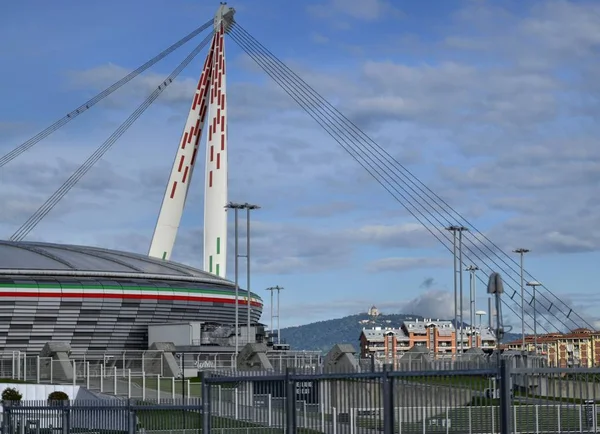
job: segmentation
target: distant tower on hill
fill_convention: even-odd
[[[376,306],[373,305],[369,310],[368,313],[369,316],[373,319],[379,316],[380,314],[380,313]]]

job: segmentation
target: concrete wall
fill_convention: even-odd
[[[600,399],[600,383],[589,382],[587,381],[563,380],[556,378],[549,378],[538,376],[517,376],[515,383],[520,386],[528,384],[529,393],[535,395],[559,398],[586,399]]]

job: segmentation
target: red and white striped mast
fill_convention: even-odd
[[[179,227],[195,164],[202,131],[206,129],[206,167],[204,205],[204,270],[225,278],[226,268],[227,236],[227,215],[224,208],[228,201],[227,144],[227,118],[225,44],[224,37],[233,23],[235,10],[222,2],[214,18],[214,36],[196,90],[168,182],[148,256],[169,260],[171,255]]]

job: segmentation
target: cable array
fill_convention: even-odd
[[[210,20],[157,55],[86,102],[57,121],[0,158],[0,167],[2,167],[17,157],[31,148],[39,142],[53,133],[113,93],[127,83],[157,63],[208,28],[213,24],[213,20]]]
[[[452,225],[468,227],[469,231],[463,233],[463,255],[465,262],[475,264],[487,275],[494,271],[502,271],[508,300],[504,297],[502,303],[520,319],[520,297],[515,297],[520,291],[519,263],[490,240],[390,154],[367,135],[236,22],[229,32],[230,37],[308,114],[430,233],[448,250],[452,252],[453,237],[445,228]],[[545,286],[545,292],[539,291],[535,294],[543,299],[541,304],[538,297],[537,318],[546,321],[538,326],[549,333],[548,327],[560,327],[567,330],[583,325],[592,326]],[[533,314],[525,309],[525,315],[529,321],[534,319]],[[532,292],[527,286],[524,290],[528,297],[532,297]],[[477,275],[479,281],[488,284],[481,276]],[[531,324],[525,320],[525,325],[531,328]],[[532,281],[533,276],[525,272]]]
[[[22,241],[31,231],[57,204],[113,145],[161,94],[201,51],[208,43],[212,37],[210,33],[173,71],[147,98],[113,133],[65,182],[11,237],[9,241]]]

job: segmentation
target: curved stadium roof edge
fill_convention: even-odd
[[[71,277],[132,278],[141,278],[155,280],[165,280],[210,283],[233,286],[233,282],[204,271],[179,263],[150,257],[140,254],[96,247],[37,242],[16,242],[0,240],[0,275],[60,276]],[[259,298],[258,294],[252,294]]]

